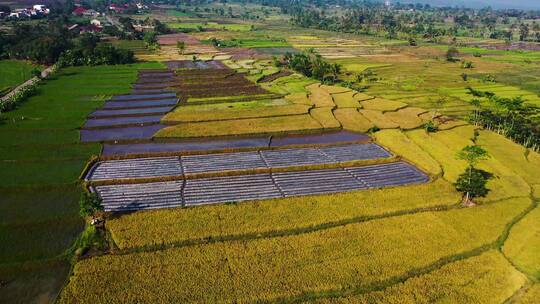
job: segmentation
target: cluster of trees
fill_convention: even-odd
[[[75,39],[73,47],[62,53],[57,62],[61,66],[99,65],[108,64],[106,65],[134,63],[135,59],[134,54],[131,50],[117,48],[108,43],[100,43],[100,39],[98,36],[88,33],[86,33]]]
[[[474,124],[503,135],[522,145],[535,151],[540,151],[540,129],[538,121],[531,118],[538,114],[539,110],[538,108],[525,104],[525,100],[521,97],[507,98],[497,96],[493,92],[485,91],[479,91],[469,87],[469,93],[477,98],[473,99],[472,104],[476,107],[470,117],[470,121]],[[481,102],[479,98],[485,98],[488,102],[488,108],[481,108]]]
[[[61,57],[63,65],[109,64],[118,64],[132,62],[135,60],[132,52],[115,48],[115,47],[109,44],[101,43],[99,36],[87,33],[82,35],[68,31],[62,19],[51,20],[46,23],[30,24],[23,23],[15,24],[12,30],[8,33],[0,32],[0,58],[9,58],[30,60],[42,64],[50,65],[56,63]]]
[[[274,62],[276,66],[285,66],[301,73],[308,77],[312,77],[323,82],[334,83],[338,81],[338,77],[341,71],[341,65],[334,63],[330,63],[323,59],[322,56],[312,49],[310,49],[302,53],[295,54],[287,53],[280,58],[274,58]]]
[[[477,10],[464,8],[434,7],[427,5],[396,4],[389,7],[380,2],[370,1],[316,1],[268,0],[269,4],[281,7],[283,12],[292,15],[292,22],[296,25],[334,31],[380,35],[392,38],[422,37],[429,40],[437,40],[442,36],[467,36],[500,39],[512,40],[515,32],[521,41],[530,40],[540,41],[540,24],[534,22],[530,24],[524,20],[538,18],[540,12],[528,12],[516,10],[497,10],[487,9]],[[501,29],[500,25],[504,25],[505,29]],[[339,4],[339,10],[335,7]]]

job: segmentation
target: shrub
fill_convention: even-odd
[[[433,121],[428,121],[428,122],[424,124],[424,128],[427,133],[432,133],[438,131],[438,129],[436,125],[435,125]]]
[[[457,48],[452,46],[452,47],[449,48],[446,53],[446,57],[447,61],[451,62],[455,62],[459,59],[456,58],[459,56],[459,52]]]
[[[38,89],[38,85],[35,83],[32,84],[22,88],[14,94],[9,98],[3,102],[0,102],[0,113],[10,111],[16,108],[18,104],[24,101],[31,96],[35,95],[37,93]]]
[[[83,192],[80,199],[79,203],[80,207],[80,211],[79,212],[82,217],[93,216],[96,212],[104,210],[101,199],[95,193],[91,193]]]
[[[469,61],[466,61],[466,60],[462,62],[462,68],[468,69],[472,69],[474,66],[473,62]]]

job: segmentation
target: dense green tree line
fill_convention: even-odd
[[[39,23],[34,25],[25,23],[16,24],[10,32],[0,32],[0,58],[24,59],[43,64],[52,64],[63,58],[63,64],[74,65],[117,64],[132,62],[134,61],[134,56],[132,52],[115,48],[113,45],[100,42],[100,38],[95,35],[86,33],[81,35],[75,32],[70,32],[65,25],[61,18],[43,23]]]
[[[275,58],[275,65],[280,66],[285,66],[301,73],[308,77],[311,77],[324,82],[332,83],[336,82],[341,71],[341,65],[335,63],[331,63],[323,59],[321,55],[316,52],[312,48],[302,53],[294,54],[288,53],[284,55],[279,59]]]

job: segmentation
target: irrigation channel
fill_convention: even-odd
[[[342,131],[320,134],[307,134],[295,136],[201,140],[174,142],[154,142],[151,137],[165,125],[160,123],[162,117],[177,106],[179,100],[174,92],[169,89],[174,81],[175,72],[165,69],[153,70],[141,70],[131,94],[114,96],[99,109],[90,114],[81,131],[81,140],[105,142],[103,156],[112,156],[116,159],[99,161],[90,168],[85,177],[90,186],[101,198],[106,211],[127,211],[255,200],[340,192],[429,182],[428,176],[410,164],[392,159],[393,155],[379,145],[369,142],[370,138],[364,134]],[[208,153],[208,152],[247,148],[247,152]],[[156,157],[161,153],[182,154],[187,151],[189,155]],[[132,154],[140,158],[123,157]],[[368,166],[364,161],[373,161]],[[230,176],[222,176],[230,172]]]

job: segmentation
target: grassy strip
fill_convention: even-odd
[[[119,256],[109,255],[82,261],[75,266],[74,275],[62,295],[61,303],[84,299],[103,302],[115,299],[130,299],[134,301],[155,301],[158,293],[163,301],[208,301],[241,302],[305,299],[305,294],[347,289],[370,289],[386,283],[427,272],[453,261],[463,258],[463,254],[483,252],[500,234],[509,221],[530,203],[526,197],[473,208],[451,210],[444,212],[427,212],[348,225],[315,232],[283,237],[221,243],[170,249],[158,252],[130,254]],[[149,279],[148,269],[161,269],[160,276]],[[125,288],[125,282],[129,280],[131,288]],[[151,289],[154,293],[137,292]],[[431,227],[429,233],[424,233],[427,226]],[[400,227],[400,233],[395,232],[395,227]]]

